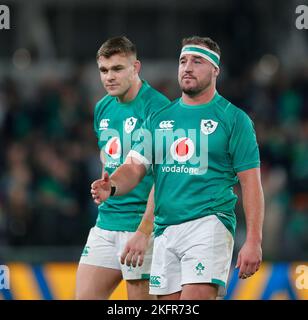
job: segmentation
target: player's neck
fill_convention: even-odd
[[[200,95],[192,96],[188,95],[184,93],[182,93],[182,102],[188,105],[196,105],[205,104],[211,101],[213,98],[215,94],[216,90],[216,86],[214,85],[211,86],[199,94]]]
[[[133,82],[131,86],[127,92],[122,96],[119,96],[118,98],[119,102],[123,103],[127,103],[133,100],[134,100],[138,93],[142,85],[142,82],[140,78],[138,76]]]

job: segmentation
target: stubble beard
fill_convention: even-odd
[[[192,87],[185,88],[185,86],[181,85],[180,85],[182,92],[191,97],[195,97],[197,96],[211,86],[211,81],[210,79],[206,81],[203,81],[205,82],[199,84],[199,82],[196,86]]]

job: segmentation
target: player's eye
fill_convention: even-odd
[[[122,66],[119,66],[112,69],[117,72],[118,72],[124,69]]]

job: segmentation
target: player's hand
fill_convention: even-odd
[[[236,265],[236,268],[239,268],[239,278],[244,279],[245,279],[251,276],[256,272],[257,272],[261,264],[262,260],[262,253],[261,244],[258,242],[250,242],[246,241],[239,253]]]
[[[145,252],[148,246],[149,241],[151,236],[149,236],[144,233],[137,230],[132,237],[128,240],[124,249],[121,255],[121,264],[124,264],[126,260],[126,265],[128,266],[133,265],[131,266],[136,267],[138,261],[138,266],[141,266],[143,264]]]
[[[104,177],[103,179],[99,179],[95,181],[91,184],[91,191],[92,197],[95,203],[98,204],[99,204],[106,200],[110,196],[111,190],[111,182],[109,176],[107,172],[104,173]]]

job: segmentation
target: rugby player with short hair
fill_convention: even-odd
[[[76,299],[107,299],[123,278],[126,280],[128,299],[154,299],[149,294],[149,281],[153,242],[151,238],[151,230],[142,228],[146,220],[150,219],[148,224],[152,224],[154,207],[153,200],[153,177],[150,171],[138,186],[125,195],[111,198],[100,204],[98,208],[98,217],[95,226],[91,229],[81,257],[77,273]],[[146,81],[140,79],[139,74],[141,63],[137,58],[136,47],[127,37],[115,37],[104,42],[97,53],[97,62],[102,83],[108,94],[97,103],[94,112],[94,128],[98,141],[98,145],[101,151],[101,159],[103,163],[103,176],[110,174],[123,163],[126,155],[124,150],[130,150],[126,144],[131,142],[134,134],[145,120],[152,112],[169,103],[168,99],[149,85]],[[135,232],[139,234],[138,245],[142,247],[136,254],[140,266],[128,266],[120,264],[120,254],[126,248],[135,243],[129,240]],[[134,260],[134,255],[128,258]]]
[[[246,239],[239,253],[236,265],[239,269],[239,277],[244,279],[253,275],[259,268],[262,258],[261,242],[264,213],[264,198],[261,184],[259,151],[252,121],[247,114],[219,94],[216,89],[216,81],[218,76],[221,53],[218,44],[209,38],[194,36],[183,40],[179,61],[178,79],[182,92],[182,97],[150,116],[143,125],[143,134],[128,155],[124,164],[110,176],[92,185],[92,191],[97,203],[106,199],[124,195],[135,187],[152,168],[154,173],[155,193],[154,248],[150,284],[150,292],[162,299],[214,299],[224,295],[232,258],[236,223],[235,208],[237,197],[233,191],[233,186],[240,181],[247,230]],[[129,252],[123,251],[122,261],[130,263]],[[157,139],[163,130],[169,139]],[[151,139],[144,139],[146,131],[152,133]],[[170,142],[170,132],[173,136]]]

